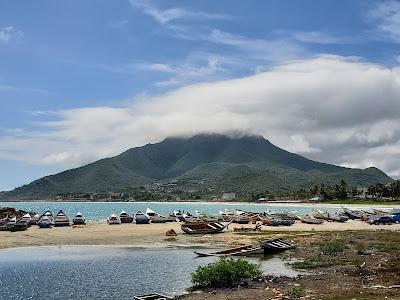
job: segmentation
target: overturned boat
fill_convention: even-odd
[[[230,222],[226,224],[225,225],[219,222],[198,222],[196,223],[186,223],[181,225],[181,229],[186,233],[191,234],[210,234],[222,232],[231,222]]]
[[[152,224],[153,223],[159,223],[174,222],[176,221],[176,217],[171,215],[167,217],[161,215],[149,208],[147,208],[146,210],[146,214],[150,219]]]
[[[75,216],[72,221],[73,223],[73,225],[86,225],[86,221],[82,214],[79,211]]]
[[[150,222],[150,218],[145,214],[141,211],[137,211],[134,216],[135,222],[137,224],[149,224]]]
[[[120,216],[119,214],[119,218],[121,222],[122,223],[133,223],[134,218],[130,215],[124,211],[121,211]]]
[[[294,224],[295,222],[294,220],[284,219],[278,219],[265,216],[260,216],[260,217],[262,224],[262,225],[271,226],[290,226]]]
[[[302,223],[318,225],[323,223],[324,221],[325,220],[319,219],[317,219],[313,217],[307,216],[302,217],[298,216],[297,215],[298,221],[299,219]]]

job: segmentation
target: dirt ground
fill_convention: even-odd
[[[247,286],[233,289],[198,291],[182,298],[186,300],[210,299],[214,300],[231,299],[322,299],[326,300],[341,299],[356,300],[371,299],[400,299],[400,233],[382,230],[376,231],[319,232],[303,233],[287,233],[285,237],[297,244],[297,249],[281,255],[289,261],[297,260],[292,266],[307,271],[307,274],[294,279],[288,278],[275,278],[267,277],[254,281],[249,282]]]

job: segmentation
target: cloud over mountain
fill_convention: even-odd
[[[190,85],[159,96],[142,96],[131,100],[124,107],[89,107],[60,111],[55,114],[56,120],[43,122],[38,130],[3,137],[0,141],[0,159],[9,159],[38,164],[54,164],[71,167],[116,154],[131,147],[158,141],[168,136],[179,135],[191,135],[202,132],[245,132],[261,134],[280,147],[303,154],[312,159],[354,167],[376,166],[393,176],[400,176],[400,165],[398,159],[400,152],[400,69],[365,62],[358,59],[336,56],[319,56],[311,59],[293,61],[273,67],[267,71],[246,77],[209,83]]]

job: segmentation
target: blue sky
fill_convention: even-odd
[[[310,63],[300,71],[308,70],[310,65],[335,71],[336,65],[343,62],[350,71],[366,65],[381,71],[383,86],[398,82],[398,69],[400,62],[400,2],[396,1],[229,1],[49,1],[1,1],[0,9],[0,189],[10,189],[45,175],[93,161],[102,157],[118,154],[130,147],[160,140],[170,134],[183,133],[177,129],[157,128],[157,122],[173,104],[177,105],[168,115],[166,124],[173,124],[179,117],[180,107],[190,104],[192,96],[171,104],[168,97],[174,96],[174,101],[189,88],[201,87],[248,78],[264,73],[273,75],[281,66],[300,61]],[[374,164],[395,176],[400,175],[398,161],[381,162],[375,152],[383,151],[382,147],[395,158],[398,153],[397,131],[387,134],[384,124],[399,121],[390,114],[391,101],[384,98],[374,101],[382,104],[382,116],[372,128],[366,128],[364,119],[342,130],[361,132],[357,137],[371,152],[361,159],[344,152],[329,153],[330,145],[324,148],[316,135],[288,131],[276,121],[269,131],[244,119],[233,127],[263,134],[277,144],[311,158],[352,167],[364,167]],[[134,131],[127,129],[145,109],[141,105],[150,105],[155,115],[149,114],[143,124]],[[222,117],[216,120],[216,131],[232,130],[218,124]],[[398,92],[397,85],[388,97]],[[225,110],[233,104],[224,102]],[[338,123],[327,129],[342,127]],[[198,131],[212,129],[199,126]],[[120,139],[113,141],[114,135],[121,135]],[[391,78],[384,77],[388,72],[392,73]],[[258,117],[269,118],[267,113]],[[324,62],[317,65],[317,58]],[[245,110],[255,106],[253,102]],[[289,138],[280,138],[285,133]],[[248,103],[244,95],[243,104]],[[324,124],[318,127],[325,130]]]

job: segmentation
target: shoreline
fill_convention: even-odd
[[[36,226],[32,226],[25,231],[15,232],[0,231],[0,249],[36,246],[100,246],[121,246],[151,248],[174,247],[225,247],[248,244],[257,244],[260,238],[266,239],[276,236],[285,236],[293,234],[305,234],[319,232],[368,231],[386,230],[396,232],[400,231],[400,224],[384,225],[370,225],[364,222],[356,220],[352,220],[345,223],[326,222],[320,225],[305,224],[297,222],[289,227],[281,227],[263,226],[261,231],[242,233],[235,233],[233,228],[254,228],[254,225],[231,224],[223,233],[202,235],[189,235],[182,232],[179,223],[151,224],[142,225],[132,224],[112,225],[95,223],[84,226],[59,227],[48,229],[40,229]],[[166,236],[166,231],[174,229],[178,236]]]
[[[58,201],[36,200],[17,201],[13,200],[8,201],[6,200],[0,200],[0,203],[39,203],[43,204],[48,203],[73,203],[96,204],[96,203],[103,204],[105,203],[126,204],[177,204],[175,205],[183,204],[213,205],[226,205],[230,206],[239,205],[270,206],[275,207],[273,206],[306,207],[334,207],[340,208],[344,206],[358,208],[356,207],[365,208],[400,208],[400,204],[390,204],[385,202],[377,204],[350,203],[346,204],[338,203],[332,203],[318,202],[314,203],[300,202],[268,202],[264,203],[246,202],[229,202],[195,201],[171,201],[167,202],[159,201]]]

